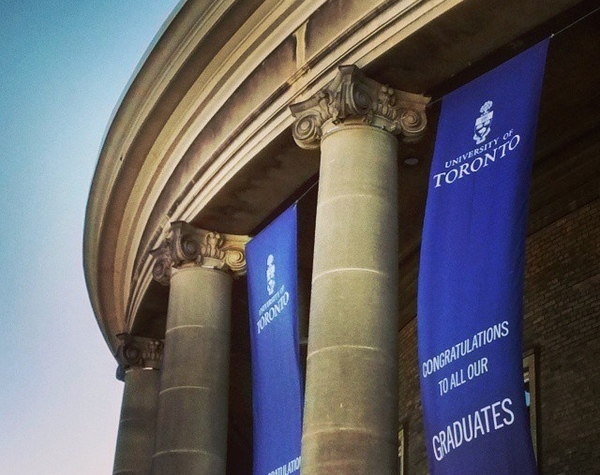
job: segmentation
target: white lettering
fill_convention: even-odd
[[[500,137],[495,138],[482,146],[478,147],[444,163],[445,171],[433,175],[434,188],[440,188],[444,183],[450,185],[465,177],[470,176],[491,165],[497,163],[497,159],[502,159],[506,157],[508,153],[513,151],[520,145],[521,137],[517,134],[514,135],[512,130],[503,135],[504,143],[498,144]]]
[[[441,178],[445,175],[445,172],[444,172],[434,175],[434,179],[436,179],[436,183],[435,187],[437,188],[441,186],[440,183]]]
[[[290,298],[290,294],[286,291],[279,298],[275,303],[264,312],[256,323],[257,325],[258,334],[260,334],[268,324],[272,322],[284,309],[288,305]],[[275,295],[279,295],[279,291],[278,293]]]
[[[441,352],[437,355],[428,359],[422,363],[422,376],[425,378],[455,361],[477,349],[498,339],[508,336],[509,332],[509,321],[504,321],[487,328]],[[487,371],[488,358],[482,358],[479,362],[480,365],[479,370],[484,372]]]
[[[301,463],[301,457],[299,456],[287,463],[267,473],[267,475],[289,475],[299,471]]]

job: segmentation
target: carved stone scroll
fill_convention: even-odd
[[[130,368],[135,367],[142,368],[159,369],[162,357],[163,345],[163,340],[136,336],[126,333],[122,333],[116,336],[123,342],[119,346],[116,357],[119,364],[117,371],[117,379],[123,380],[125,371]]]
[[[232,272],[233,275],[242,275],[246,272],[245,244],[249,241],[249,237],[214,232],[201,229],[182,221],[171,223],[171,230],[168,236],[161,246],[151,252],[155,260],[153,271],[153,278],[163,285],[169,285],[172,268],[180,268],[186,266],[195,265]]]
[[[421,95],[396,90],[364,76],[358,67],[351,65],[339,66],[338,74],[330,84],[305,101],[290,106],[291,111],[296,120],[293,125],[292,132],[295,140],[300,147],[310,149],[318,149],[325,128],[346,123],[364,123],[387,131],[394,134],[402,135],[405,141],[416,140],[422,135],[427,122],[425,108],[430,99]]]

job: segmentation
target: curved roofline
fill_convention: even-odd
[[[164,21],[159,29],[153,37],[151,41],[145,50],[142,56],[137,63],[128,80],[121,92],[114,107],[111,112],[110,116],[102,137],[101,144],[105,142],[110,129],[117,114],[126,96],[129,92],[133,83],[140,74],[149,57],[173,20],[187,1],[188,0],[180,0]]]

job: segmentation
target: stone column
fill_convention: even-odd
[[[125,334],[117,335],[123,342],[119,347],[117,358],[119,365],[116,376],[125,383],[124,389],[115,457],[113,475],[149,475],[154,450],[156,418],[159,388],[159,367],[162,349],[162,341]]]
[[[152,475],[210,475],[225,474],[226,462],[230,341],[231,288],[233,275],[246,271],[244,247],[246,238],[205,231],[183,222],[173,223],[170,236],[161,247],[153,252],[156,261],[153,272],[155,279],[164,284],[170,284],[170,292],[163,361],[161,374],[156,444],[152,467]]]
[[[355,66],[342,66],[333,82],[309,100],[292,106],[291,110],[296,119],[293,128],[295,141],[304,148],[321,148],[321,157],[312,283],[301,471],[303,475],[330,474],[397,475],[398,333],[398,250],[397,133],[414,140],[423,132],[426,121],[424,111],[427,100],[421,96],[393,90],[363,76]]]

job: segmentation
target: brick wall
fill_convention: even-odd
[[[427,455],[425,451],[424,431],[421,398],[419,392],[419,383],[418,362],[416,341],[416,320],[415,318],[400,331],[399,340],[399,383],[399,402],[400,424],[404,426],[405,442],[405,474],[427,474]]]
[[[600,199],[596,199],[535,233],[528,241],[524,323],[524,348],[536,348],[538,364],[538,448],[543,475],[566,474],[600,474],[600,399],[600,270]]]

